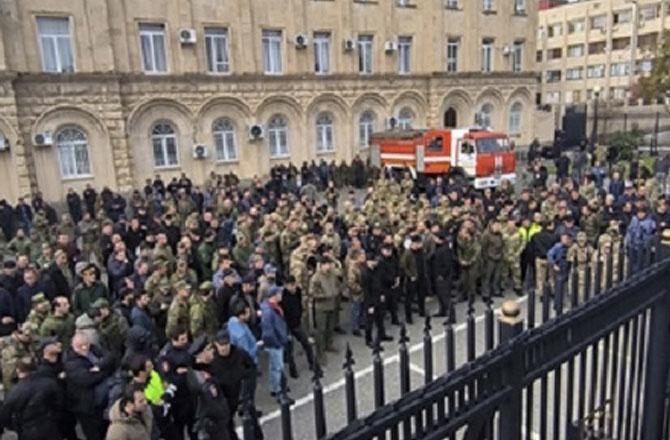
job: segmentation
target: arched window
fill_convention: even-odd
[[[509,134],[518,134],[521,132],[522,122],[522,115],[523,107],[521,103],[517,101],[511,106],[509,116],[508,126],[508,130]]]
[[[333,120],[331,113],[321,113],[317,116],[316,123],[316,149],[317,153],[333,152],[334,150]]]
[[[484,103],[481,107],[479,114],[479,119],[478,124],[484,128],[488,128],[492,127],[493,105],[489,103]]]
[[[398,128],[404,130],[412,128],[413,121],[415,117],[414,112],[408,107],[403,107],[400,111],[398,115]]]
[[[456,128],[457,126],[457,110],[452,107],[451,107],[445,112],[444,117],[444,124],[445,128]]]
[[[231,120],[224,118],[214,122],[212,132],[213,130],[214,143],[216,151],[216,161],[233,161],[237,160],[236,141],[235,130]]]
[[[376,116],[373,111],[367,110],[360,115],[359,122],[359,147],[362,149],[368,148],[369,144],[370,138],[375,128]]]
[[[64,128],[57,133],[56,142],[61,173],[63,178],[73,178],[90,176],[91,172],[89,159],[87,138],[83,131],[78,127],[74,126],[70,126]]]
[[[288,142],[288,124],[286,118],[282,115],[275,115],[268,121],[268,138],[270,153],[270,157],[280,157],[289,155]]]
[[[177,166],[179,164],[178,155],[178,150],[176,133],[170,122],[160,122],[153,126],[151,138],[153,148],[154,164],[156,168]]]

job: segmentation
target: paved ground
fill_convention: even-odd
[[[335,432],[346,425],[346,414],[343,369],[345,347],[348,341],[352,349],[356,363],[354,367],[355,372],[359,418],[368,414],[374,409],[374,391],[371,350],[365,345],[363,339],[348,335],[336,337],[336,347],[341,351],[341,355],[330,355],[324,370],[322,385],[324,389],[328,432]],[[297,360],[301,376],[296,380],[289,379],[290,395],[295,401],[292,410],[294,440],[307,440],[315,438],[314,413],[311,376],[304,356],[299,349]],[[383,358],[385,374],[385,396],[387,403],[400,397],[398,350],[398,338],[399,328],[390,326],[395,341],[384,344]],[[259,409],[264,412],[261,423],[267,439],[279,439],[281,435],[281,422],[279,408],[267,391],[267,375],[260,380],[257,396]],[[423,335],[424,322],[420,322],[415,319],[414,325],[408,327],[411,376],[411,389],[420,388],[424,382]],[[435,376],[446,373],[446,363],[443,318],[434,318],[432,322],[433,356],[433,367]],[[455,334],[455,343],[456,367],[463,365],[467,359],[466,338],[466,305],[462,303],[457,306],[457,323],[454,328]],[[481,302],[476,305],[476,354],[480,356],[485,351],[484,330],[484,306]],[[512,294],[507,299],[517,301],[525,311],[525,297],[520,298]],[[494,306],[497,314],[504,299],[496,299]],[[267,360],[261,357],[262,371],[267,371]],[[437,307],[436,301],[430,301],[428,307],[434,311]],[[348,311],[348,303],[342,313],[343,319]],[[349,322],[344,318],[342,322]]]

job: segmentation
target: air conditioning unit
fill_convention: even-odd
[[[34,140],[34,145],[38,147],[47,147],[52,145],[53,144],[53,140],[52,133],[50,132],[42,132],[44,133],[39,133],[35,135]]]
[[[343,47],[345,52],[350,52],[354,50],[355,50],[356,44],[356,42],[352,39],[345,39],[343,43]]]
[[[256,141],[260,140],[264,138],[264,128],[262,125],[258,124],[254,124],[249,127],[248,133],[249,135],[249,140],[253,142]]]
[[[180,43],[185,45],[187,44],[192,45],[190,44],[195,44],[197,40],[197,35],[195,29],[186,28],[179,30],[179,37]]]
[[[208,149],[206,145],[202,144],[198,144],[194,146],[193,147],[192,152],[194,160],[195,159],[203,159],[207,158],[208,154]]]
[[[397,51],[398,47],[397,43],[394,41],[390,40],[385,42],[384,47],[385,52],[390,53]]]
[[[509,56],[511,52],[511,47],[509,45],[505,45],[503,48],[503,55],[505,56]]]
[[[297,34],[294,39],[294,43],[296,48],[299,49],[305,49],[309,43],[309,37],[305,34]]]
[[[9,141],[1,132],[0,134],[0,152],[9,151],[10,148]]]
[[[398,121],[396,117],[393,116],[385,119],[385,125],[386,129],[393,129],[397,128],[398,124]]]

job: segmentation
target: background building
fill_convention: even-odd
[[[655,0],[592,0],[572,3],[539,11],[539,21],[536,58],[542,67],[542,103],[562,106],[592,101],[597,91],[601,99],[609,104],[623,104],[627,97],[635,96],[634,90],[639,76],[651,71],[656,50],[666,29],[670,28],[670,2]]]
[[[0,153],[0,196],[11,199],[39,188],[47,199],[61,199],[69,186],[81,190],[86,184],[126,191],[158,173],[168,179],[184,171],[198,184],[211,172],[235,171],[243,176],[266,173],[274,163],[309,160],[349,160],[360,152],[364,154],[370,133],[384,128],[390,117],[396,117],[399,125],[416,127],[473,124],[477,112],[496,129],[509,131],[520,145],[529,142],[534,130],[536,79],[533,71],[537,17],[537,2],[525,0],[0,0],[0,132],[11,148]],[[206,145],[207,158],[194,158],[195,145]],[[261,127],[262,135],[253,140],[249,132],[254,125]]]

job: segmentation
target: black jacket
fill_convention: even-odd
[[[401,275],[399,263],[397,257],[394,255],[387,257],[381,257],[379,261],[377,269],[380,275],[381,284],[383,289],[386,290],[391,289],[394,285],[396,281]]]
[[[60,438],[58,420],[64,404],[61,390],[55,380],[45,376],[34,374],[19,381],[10,391],[0,409],[0,425],[16,431],[20,440],[43,440]]]
[[[558,236],[552,231],[542,230],[533,236],[532,240],[531,238],[530,248],[532,252],[532,258],[535,259],[535,258],[546,259],[548,252],[551,248],[558,240]]]
[[[453,278],[455,258],[453,246],[450,239],[445,239],[443,243],[437,246],[430,261],[431,267],[431,272],[435,278],[440,277],[450,281]]]
[[[5,289],[0,286],[0,319],[7,317],[10,317],[16,319],[15,314],[15,308],[14,299],[11,293]],[[4,324],[0,322],[0,337],[10,335],[16,327],[16,323]]]
[[[55,290],[55,294],[59,296],[65,296],[69,298],[71,295],[71,289],[68,283],[66,278],[63,274],[61,270],[56,263],[52,263],[48,269],[48,276],[51,283]]]
[[[88,359],[73,352],[69,352],[66,358],[64,365],[66,376],[67,404],[71,412],[82,414],[90,414],[95,417],[99,409],[101,409],[105,402],[100,402],[99,398],[102,391],[103,384],[111,374],[114,368],[113,358],[96,347],[91,346],[91,352],[99,359],[95,364]],[[90,371],[94,366],[98,366],[99,371]],[[96,403],[96,394],[98,398]]]
[[[284,311],[284,318],[289,329],[295,329],[300,327],[303,312],[302,299],[302,293],[300,288],[297,288],[295,293],[291,293],[285,288],[282,294],[282,300],[281,304]]]
[[[230,410],[234,413],[238,406],[241,392],[246,380],[251,379],[253,374],[256,374],[255,364],[252,358],[243,350],[231,344],[230,348],[230,352],[227,357],[223,357],[216,353],[213,361],[209,366],[209,370],[218,386],[219,386],[227,399]]]
[[[366,266],[363,271],[361,283],[362,285],[364,296],[363,303],[365,308],[374,307],[378,306],[381,302],[381,298],[383,294],[383,290],[379,268],[378,266],[372,269]]]

